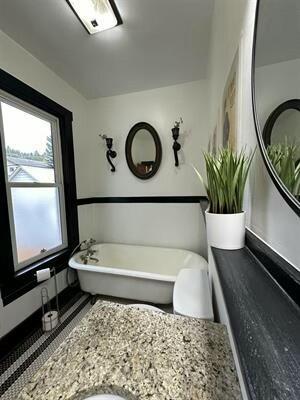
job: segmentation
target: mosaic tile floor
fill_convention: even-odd
[[[90,296],[82,293],[77,296],[76,300],[69,303],[62,309],[61,322],[51,333],[44,333],[41,328],[36,331],[1,361],[0,368],[0,400],[15,400],[18,394],[27,382],[46,361],[69,334],[89,310],[91,307]]]

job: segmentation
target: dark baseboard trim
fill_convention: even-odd
[[[4,336],[0,340],[0,361],[8,354],[18,345],[30,335],[41,326],[41,319],[42,311],[40,307],[38,310],[37,310],[11,331]],[[66,305],[73,298],[79,293],[80,293],[80,289],[77,287],[74,288],[68,287],[58,294],[59,299],[60,309]],[[51,305],[55,306],[55,299],[51,299]]]
[[[76,307],[53,331],[46,335],[45,336],[41,328],[39,329],[30,336],[26,342],[26,346],[19,346],[11,353],[6,357],[6,361],[4,361],[4,369],[1,365],[2,372],[7,365],[7,367],[14,366],[13,371],[4,381],[0,386],[0,399],[7,392],[25,372],[46,350],[53,342],[57,338],[88,303],[90,300],[89,296],[86,296],[80,301],[81,294],[79,292],[79,298],[77,295],[76,302],[78,299],[80,303]],[[32,349],[33,339],[38,340],[40,337],[42,342],[35,349]],[[29,353],[31,354],[23,355],[26,357],[21,357],[25,351],[30,349],[34,350]],[[75,302],[72,302],[71,308]],[[14,358],[17,363],[15,365]]]
[[[77,205],[99,204],[112,203],[200,203],[201,200],[207,200],[206,196],[135,196],[131,197],[93,197],[77,199]]]
[[[300,272],[291,265],[277,253],[273,250],[250,231],[248,229],[246,232],[246,245],[257,259],[262,263],[267,270],[277,282],[283,289],[292,299],[294,301],[300,306]]]

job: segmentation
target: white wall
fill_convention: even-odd
[[[85,178],[85,171],[84,166],[88,162],[80,157],[81,152],[85,152],[85,144],[84,137],[86,121],[86,109],[87,101],[73,89],[56,75],[2,32],[0,30],[0,68],[8,72],[23,81],[73,112],[74,119],[73,126],[74,141],[76,165],[77,187],[78,195],[89,195],[89,183]],[[0,299],[0,337],[8,332],[30,315],[40,306],[40,286],[6,306],[4,308]],[[66,287],[65,272],[59,273],[59,291]],[[52,281],[47,284],[52,286]]]
[[[207,133],[208,129],[207,121],[208,103],[207,83],[203,80],[185,84],[118,96],[98,99],[89,102],[88,124],[89,159],[93,160],[93,166],[88,173],[88,178],[93,184],[93,196],[188,196],[205,194],[189,164],[192,163],[203,169],[202,150],[207,148],[208,137]],[[136,204],[101,204],[79,207],[80,232],[82,239],[92,234],[97,240],[107,242],[116,242],[184,248],[206,254],[206,245],[203,218],[198,204]],[[163,153],[161,165],[156,175],[149,180],[144,181],[137,178],[131,173],[127,165],[125,155],[125,141],[131,126],[140,121],[148,122],[156,129],[160,137]],[[97,136],[102,132],[114,138],[114,148],[118,154],[116,160],[116,173],[111,173],[105,155],[106,151],[105,142]],[[180,140],[182,148],[179,154],[180,164],[179,168],[174,167],[173,143],[171,129],[181,115],[184,123],[181,129]]]
[[[210,132],[212,132],[218,117],[218,111],[220,106],[227,77],[239,43],[244,17],[247,0],[215,0],[214,10],[212,24],[211,35],[210,52],[208,73],[210,98]]]
[[[82,240],[91,236],[100,242],[113,243],[122,243],[155,246],[177,248],[181,248],[197,252],[206,257],[206,237],[204,221],[199,204],[155,204],[151,203],[133,204],[99,204],[80,206],[79,209],[80,233]]]
[[[221,103],[221,97],[228,73],[235,53],[239,44],[241,53],[240,80],[241,89],[240,104],[240,141],[253,149],[257,144],[252,108],[251,87],[252,40],[253,34],[256,0],[226,0],[216,0],[213,24],[210,65],[214,67],[210,70],[211,110],[211,117],[210,126],[214,126],[218,108]],[[297,268],[300,268],[300,257],[299,246],[300,228],[299,219],[283,199],[272,182],[263,163],[259,149],[257,149],[249,181],[249,186],[244,205],[248,215],[248,227],[270,246]]]
[[[89,158],[93,160],[93,167],[89,172],[89,178],[93,183],[93,192],[95,196],[112,196],[189,195],[199,195],[204,193],[194,173],[188,164],[192,163],[203,166],[202,150],[207,148],[208,138],[207,116],[208,112],[208,93],[206,81],[196,81],[185,84],[94,100],[89,102],[88,113],[88,124]],[[150,123],[156,130],[160,137],[163,153],[161,166],[156,175],[149,180],[144,181],[137,178],[130,172],[125,159],[125,142],[129,131],[134,124],[141,121]],[[119,153],[115,160],[117,172],[112,174],[105,155],[105,142],[97,136],[100,132],[114,137],[114,149]],[[182,145],[182,149],[179,154],[180,165],[177,169],[174,165],[173,144],[171,129],[174,123],[181,116],[184,122],[181,128],[179,141]]]

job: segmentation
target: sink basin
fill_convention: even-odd
[[[103,394],[99,395],[94,395],[85,399],[86,400],[127,400],[122,397],[116,395],[108,394]]]

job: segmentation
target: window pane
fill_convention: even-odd
[[[3,118],[4,134],[6,152],[8,179],[11,182],[29,182],[52,183],[55,181],[54,168],[52,138],[51,133],[51,123],[47,121],[15,107],[2,102],[1,105]]]
[[[59,206],[58,188],[11,188],[12,197],[13,215],[16,237],[17,253],[18,263],[22,262],[40,254],[40,253],[54,248],[62,244],[62,237]]]

